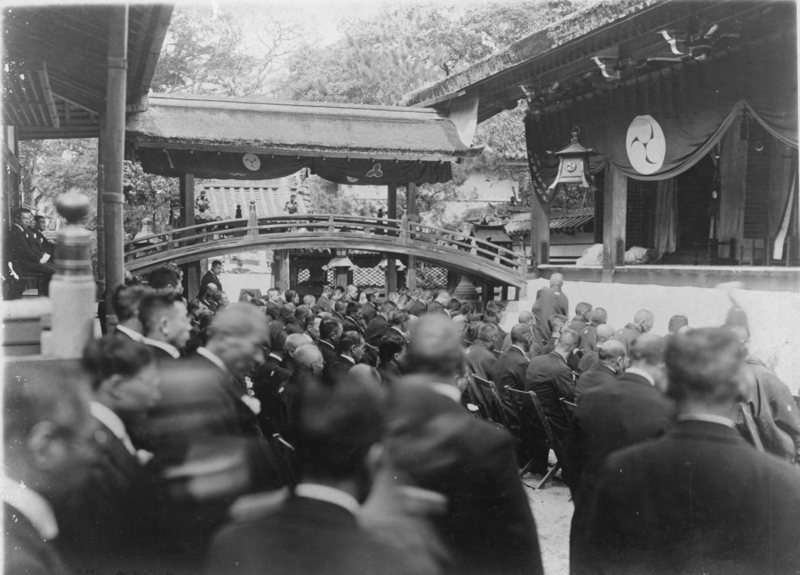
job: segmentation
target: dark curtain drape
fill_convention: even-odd
[[[529,113],[525,121],[526,137],[533,177],[539,177],[544,184],[552,182],[558,162],[547,151],[556,151],[568,144],[571,129],[575,124],[581,128],[580,142],[597,153],[590,158],[590,172],[597,173],[610,163],[628,177],[641,180],[661,180],[674,177],[691,168],[715,146],[744,113],[749,114],[780,142],[798,148],[797,67],[796,40],[788,41],[785,37],[766,42],[759,46],[702,62],[689,62],[669,75],[655,75],[643,81],[613,89],[589,100],[575,101],[565,106],[536,115]],[[663,130],[666,148],[663,164],[655,173],[642,174],[631,165],[626,144],[628,128],[635,116],[651,116]]]

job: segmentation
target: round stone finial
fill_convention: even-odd
[[[89,214],[90,206],[90,200],[88,196],[77,189],[73,188],[57,197],[55,201],[55,207],[58,212],[68,223],[73,225],[78,223]]]

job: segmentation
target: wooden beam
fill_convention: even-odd
[[[416,183],[408,183],[406,187],[406,221],[410,224],[416,221],[417,213],[416,205],[417,191]],[[406,272],[406,287],[413,289],[417,288],[416,267],[416,256],[408,255],[408,264]]]
[[[104,212],[106,261],[106,279],[108,288],[112,290],[124,283],[124,236],[123,213],[124,197],[122,192],[125,128],[126,74],[127,60],[128,18],[129,10],[127,5],[120,5],[109,8],[110,14],[108,32],[106,111],[104,138],[104,179],[103,208]],[[107,306],[107,325],[109,329],[116,324],[116,317],[112,308]]]
[[[549,263],[550,233],[549,223],[550,209],[550,204],[542,201],[534,190],[533,194],[534,200],[531,204],[531,238],[532,262],[534,266]]]
[[[627,176],[612,166],[606,167],[603,207],[603,282],[612,282],[615,268],[624,265],[624,258],[626,235],[627,197]]]
[[[386,289],[387,293],[391,291],[397,291],[397,275],[396,260],[392,254],[387,253],[386,281]],[[397,184],[389,184],[387,187],[387,217],[391,220],[395,220],[397,216]]]

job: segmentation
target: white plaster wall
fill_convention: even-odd
[[[669,318],[676,314],[686,315],[692,327],[717,326],[721,324],[731,306],[729,293],[747,313],[751,333],[750,352],[771,366],[795,395],[800,391],[800,293],[715,288],[636,285],[613,283],[573,282],[567,281],[563,288],[570,301],[570,320],[577,302],[585,301],[608,310],[608,323],[618,330],[630,321],[637,310],[647,308],[655,314],[655,323],[652,333],[666,335]],[[510,303],[503,321],[504,330],[515,324],[519,311],[532,309],[537,290],[549,284],[547,278],[528,281],[528,299]]]

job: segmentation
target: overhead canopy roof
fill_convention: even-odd
[[[477,100],[478,121],[482,122],[503,110],[515,108],[519,100],[527,98],[531,106],[551,106],[593,91],[602,92],[613,88],[620,82],[613,77],[616,69],[625,68],[621,83],[634,82],[637,77],[659,72],[670,56],[680,65],[662,31],[670,33],[684,41],[683,32],[689,33],[697,43],[713,43],[715,50],[729,46],[744,46],[751,38],[762,37],[774,32],[775,22],[767,19],[743,26],[747,22],[781,3],[762,0],[603,0],[519,41],[463,71],[407,95],[402,103],[411,106],[423,106],[444,109],[467,100]],[[611,79],[606,77],[594,57],[599,57]],[[678,50],[686,50],[686,45],[678,43]],[[714,34],[702,36],[716,26]],[[732,37],[741,33],[741,39]]]
[[[11,7],[3,9],[4,52],[3,57],[3,124],[17,126],[19,139],[98,137],[99,115],[105,107],[110,5],[47,5]],[[148,91],[173,9],[171,5],[132,4],[129,9],[127,78],[127,103],[130,109],[136,109]]]
[[[198,177],[236,179],[270,179],[284,176],[306,167],[330,181],[354,184],[414,183],[447,181],[451,178],[449,161],[480,153],[480,149],[470,146],[475,124],[474,110],[445,116],[434,109],[297,102],[274,102],[192,96],[150,95],[148,110],[128,116],[127,140],[147,171],[164,175],[191,173]]]

